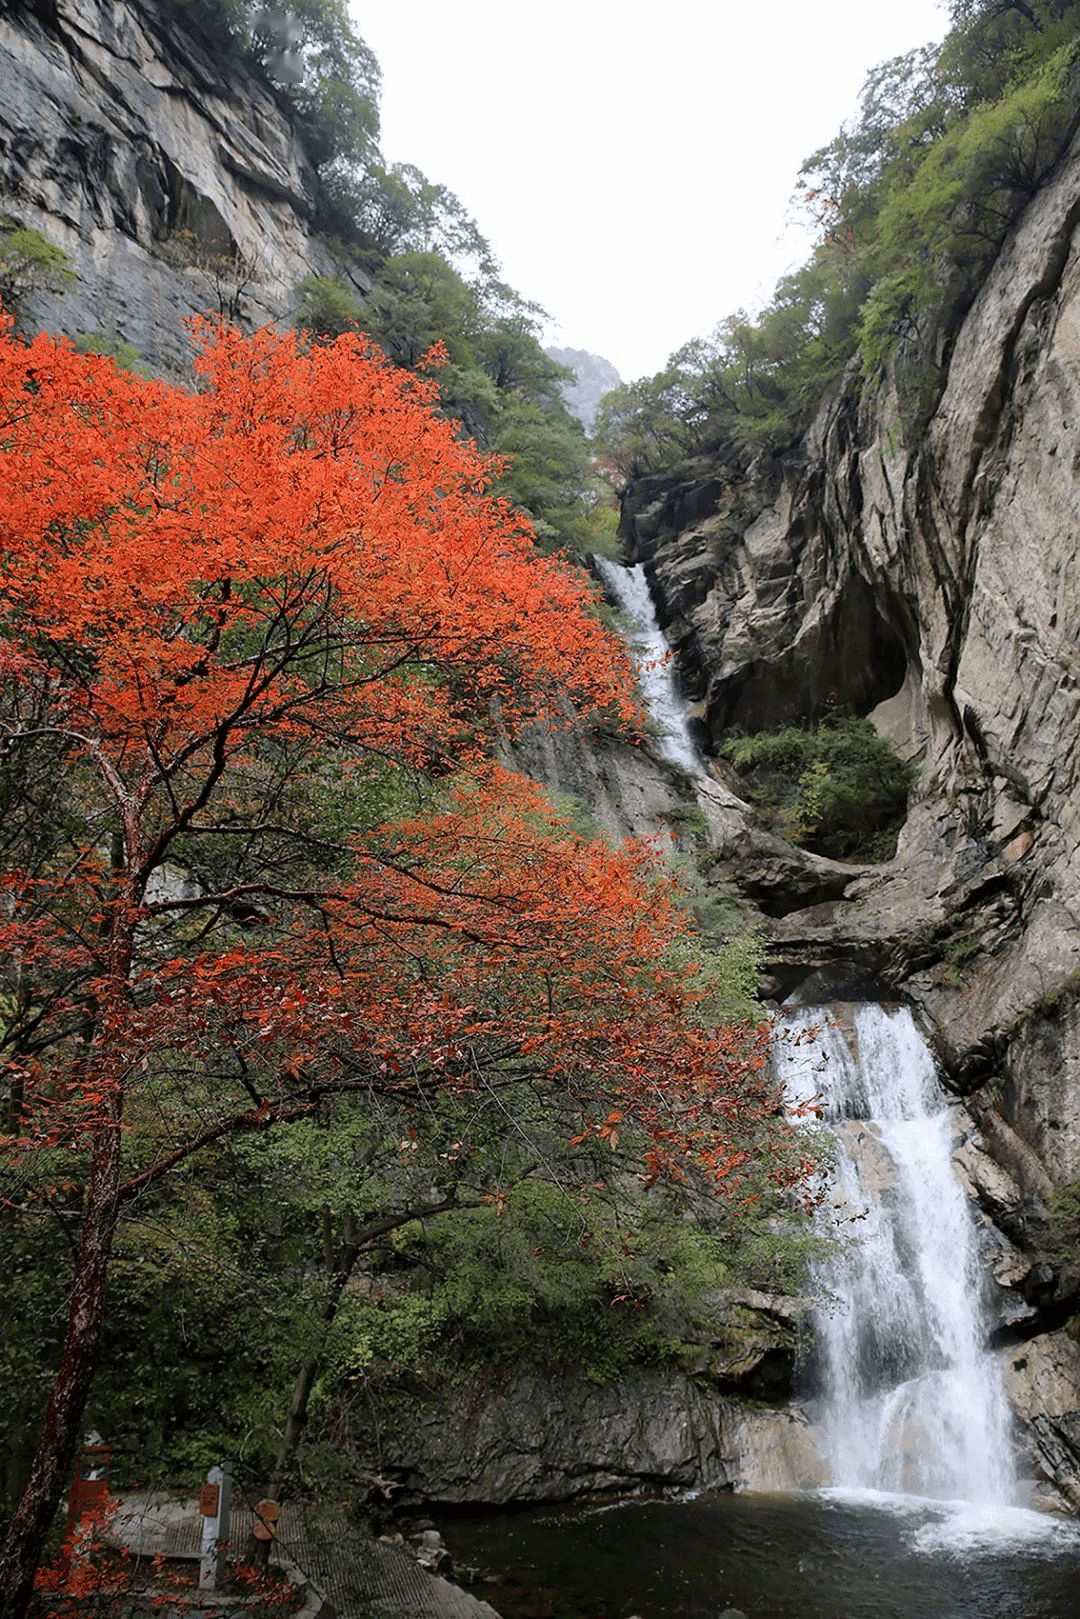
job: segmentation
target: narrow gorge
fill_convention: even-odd
[[[983,1213],[1017,1249],[1012,1277],[1030,1311],[1013,1364],[1038,1461],[1075,1503],[1077,1348],[1062,1326],[1074,1306],[1076,1271],[1041,1251],[1051,1197],[1080,1175],[1076,785],[1078,448],[1077,247],[1080,153],[1074,145],[1018,221],[956,334],[939,399],[921,436],[907,444],[896,386],[834,390],[794,454],[760,457],[743,476],[703,463],[698,477],[667,485],[659,478],[630,487],[623,511],[630,556],[645,564],[703,729],[717,746],[734,723],[752,730],[818,718],[833,705],[864,715],[921,769],[894,860],[862,868],[782,849],[730,805],[715,841],[717,874],[753,903],[767,931],[774,994],[907,1001],[931,1042],[950,1090],[963,1100],[973,1123],[960,1166]]]
[[[304,1287],[324,1262],[346,1307],[369,1312],[324,1384],[306,1361],[330,1448],[363,1456],[367,1500],[447,1512],[668,1492],[642,1534],[658,1564],[678,1503],[720,1515],[751,1565],[785,1530],[775,1501],[755,1530],[727,1495],[814,1490],[802,1534],[835,1545],[838,1566],[894,1555],[860,1539],[850,1495],[918,1498],[900,1538],[922,1558],[957,1534],[979,1550],[993,1534],[1041,1545],[1035,1510],[1075,1549],[1070,1519],[1080,1514],[1080,543],[1080,137],[1073,128],[965,304],[911,326],[894,364],[842,366],[796,435],[750,447],[700,440],[672,466],[628,472],[608,555],[590,556],[589,502],[575,551],[630,645],[652,726],[529,730],[500,742],[502,763],[539,781],[600,837],[664,839],[710,947],[743,949],[774,1030],[775,1085],[821,1154],[819,1226],[798,1226],[799,1279],[774,1258],[788,1234],[772,1203],[761,1222],[758,1271],[705,1286],[708,1323],[662,1325],[626,1352],[616,1330],[540,1341],[524,1283],[507,1287],[507,1353],[484,1355],[459,1331],[452,1370],[413,1375],[450,1316],[432,1304],[437,1272],[472,1301],[491,1280],[482,1243],[463,1261],[437,1218],[465,1206],[455,1120],[428,1165],[413,1114],[392,1119],[393,1168],[366,1139],[354,1152],[402,1218],[330,1212],[331,1154],[304,1185],[320,1255],[295,1263]],[[0,221],[63,249],[71,273],[39,276],[18,305],[20,330],[59,332],[163,376],[191,379],[187,317],[209,310],[249,329],[297,321],[305,284],[374,310],[381,262],[367,238],[343,245],[328,228],[328,178],[307,155],[296,105],[243,51],[223,69],[192,11],[166,0],[24,0],[0,14]],[[868,722],[907,769],[907,807],[867,858],[816,852],[757,804],[740,740],[839,719]],[[604,1271],[608,1302],[647,1317],[690,1216],[666,1210],[646,1287]],[[295,1161],[250,1168],[274,1254],[301,1248],[278,1201]],[[574,1315],[545,1270],[551,1255],[527,1230],[514,1261],[557,1312]],[[646,1175],[623,1170],[611,1230],[648,1225]],[[499,1129],[547,1152],[570,1111],[499,1119]],[[490,378],[459,411],[477,438],[509,409]],[[592,1182],[561,1241],[574,1263],[593,1238]],[[229,889],[245,948],[268,914]],[[402,1307],[384,1346],[370,1322],[392,1296]],[[179,865],[155,895],[203,892]],[[532,514],[545,547],[559,546],[549,503]],[[493,1187],[466,1207],[480,1221],[503,1196]],[[730,1227],[702,1217],[705,1242],[722,1248]],[[557,370],[535,384],[554,420]],[[384,1244],[368,1274],[358,1227]],[[375,1362],[391,1367],[393,1389],[364,1381]],[[572,1138],[604,1130],[614,1153],[620,1113]],[[245,1108],[266,1105],[244,1072]],[[729,1588],[748,1604],[752,1573]],[[386,328],[403,318],[387,293]]]

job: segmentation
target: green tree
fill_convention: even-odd
[[[361,330],[364,322],[364,309],[355,292],[347,283],[338,278],[314,276],[301,281],[296,288],[297,304],[292,323],[298,328],[308,331],[321,341],[332,340],[348,332]]]
[[[900,758],[888,741],[878,736],[869,719],[832,715],[816,726],[795,726],[730,739],[723,750],[743,775],[750,797],[784,835],[818,853],[840,859],[880,860],[890,858],[895,851],[896,837],[906,815],[908,795],[918,775],[917,766]]]
[[[917,431],[936,394],[941,358],[988,265],[1023,206],[1045,180],[1080,123],[1080,7],[1070,0],[957,0],[950,32],[941,48],[925,46],[877,66],[866,79],[857,118],[803,163],[796,198],[818,233],[808,263],[781,279],[769,303],[752,318],[741,311],[721,321],[710,338],[683,345],[662,373],[609,394],[598,420],[597,448],[623,478],[686,464],[703,450],[727,449],[745,460],[761,447],[783,450],[801,434],[824,395],[847,371],[875,383],[883,367],[894,363],[909,430]],[[934,349],[933,332],[946,339]]]

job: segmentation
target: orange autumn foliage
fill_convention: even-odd
[[[185,1614],[205,1615],[206,1609],[197,1589],[198,1567],[186,1570],[175,1562],[168,1568],[165,1555],[136,1556],[117,1534],[115,1521],[122,1502],[109,1498],[83,1514],[69,1532],[57,1558],[38,1569],[33,1584],[50,1619],[130,1619],[133,1613],[161,1615],[163,1619],[181,1619]],[[239,1616],[251,1615],[261,1619],[287,1619],[300,1610],[304,1599],[298,1587],[233,1560],[227,1565],[226,1578],[232,1588],[228,1611]]]
[[[0,908],[8,1146],[31,1190],[59,1150],[86,1185],[67,1339],[30,1484],[0,1559],[0,1619],[22,1618],[46,1526],[71,1464],[100,1328],[111,1236],[123,1201],[220,1136],[310,1116],[336,1091],[420,1093],[530,1077],[577,1103],[584,1132],[615,1142],[625,1120],[647,1138],[645,1177],[699,1172],[722,1185],[772,1118],[759,1034],[711,1028],[698,1016],[700,991],[666,963],[687,925],[657,850],[591,841],[574,833],[533,785],[493,763],[499,737],[529,726],[637,719],[627,656],[592,612],[594,590],[579,571],[535,551],[524,519],[486,493],[494,468],[430,409],[434,391],[352,337],[308,350],[294,334],[199,328],[194,391],[143,379],[42,335],[25,346],[0,327],[0,693],[6,862]]]

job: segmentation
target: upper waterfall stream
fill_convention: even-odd
[[[673,668],[671,649],[659,626],[643,565],[625,566],[596,555],[592,561],[608,592],[627,622],[626,638],[637,667],[643,701],[649,717],[658,729],[658,744],[666,759],[691,772],[701,772],[701,763],[688,729],[687,706],[678,691]]]

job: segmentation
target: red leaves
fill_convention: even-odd
[[[450,742],[459,750],[496,696],[506,724],[536,716],[559,717],[563,693],[628,714],[631,683],[625,657],[589,611],[591,587],[557,560],[538,556],[521,517],[485,495],[489,465],[427,408],[428,386],[393,370],[353,338],[305,352],[294,335],[264,331],[249,338],[203,326],[198,364],[204,391],[194,395],[111,368],[43,336],[27,347],[0,335],[0,421],[6,422],[0,466],[0,539],[8,566],[0,613],[23,640],[20,675],[25,679],[34,646],[63,650],[56,664],[66,722],[118,763],[151,740],[163,762],[204,744],[231,713],[246,730],[297,726],[315,699],[322,719],[365,746],[420,760]],[[443,690],[431,671],[468,671],[468,696]]]
[[[674,885],[655,849],[582,839],[533,785],[488,763],[501,734],[535,721],[561,727],[580,709],[633,717],[629,659],[591,611],[593,589],[579,572],[535,550],[523,518],[484,493],[494,469],[428,408],[433,384],[397,373],[355,338],[305,351],[293,334],[201,329],[198,394],[128,374],[44,336],[23,347],[0,320],[0,722],[10,774],[4,831],[9,867],[0,896],[0,1052],[11,1085],[4,1123],[39,1160],[38,1187],[72,1180],[86,1189],[71,1312],[43,1447],[4,1563],[24,1586],[43,1542],[78,1431],[99,1337],[107,1257],[121,1204],[223,1135],[313,1117],[325,1096],[347,1089],[407,1103],[521,1079],[605,1121],[583,1126],[616,1149],[645,1140],[647,1180],[697,1171],[729,1185],[773,1103],[761,1081],[761,1031],[704,1029],[693,974],[670,963],[684,926]]]
[[[397,373],[355,338],[305,351],[292,335],[201,327],[196,395],[125,373],[43,336],[27,347],[0,331],[0,538],[9,565],[0,588],[0,682],[15,747],[26,732],[56,738],[65,771],[87,809],[80,847],[8,875],[0,948],[18,965],[21,1001],[8,1035],[25,1143],[81,1149],[94,1134],[118,1129],[121,1096],[170,1071],[232,1077],[191,1083],[191,1148],[224,1127],[253,1128],[309,1111],[333,1087],[466,1089],[508,1066],[541,1076],[601,1115],[583,1129],[617,1149],[630,1123],[652,1140],[649,1179],[691,1160],[721,1182],[740,1164],[728,1140],[734,1122],[766,1115],[760,1035],[696,1027],[696,970],[667,961],[685,926],[675,886],[655,848],[590,842],[574,833],[535,786],[485,761],[493,701],[505,727],[538,717],[563,724],[569,691],[583,703],[629,714],[627,659],[590,611],[591,587],[557,560],[538,556],[520,516],[484,494],[491,467],[428,408],[432,385]],[[429,770],[445,784],[440,805],[407,821],[344,833],[321,868],[302,822],[283,833],[271,883],[254,853],[214,899],[177,885],[164,860],[181,840],[212,836],[201,857],[208,867],[231,834],[306,776],[319,783],[333,760],[343,795],[389,761]],[[161,1165],[185,1150],[182,1119]],[[219,1097],[206,1123],[207,1087]]]
[[[136,1558],[127,1546],[118,1545],[110,1527],[121,1503],[110,1499],[84,1513],[55,1561],[37,1570],[33,1588],[47,1599],[47,1611],[58,1619],[121,1619],[134,1611],[167,1614],[203,1611],[195,1585],[197,1573],[168,1569],[164,1555]],[[238,1563],[231,1565],[230,1577],[241,1593],[229,1599],[231,1613],[259,1615],[263,1619],[285,1619],[303,1604],[297,1588],[264,1571]]]

